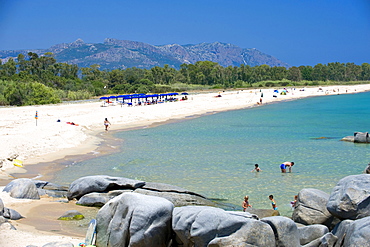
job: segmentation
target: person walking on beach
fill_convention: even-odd
[[[109,122],[107,118],[105,118],[104,122],[105,130],[108,131],[109,124],[110,125],[112,124]]]
[[[244,198],[244,200],[242,204],[243,209],[244,213],[248,207],[252,207],[252,205],[248,203],[250,202],[247,200],[249,200],[249,196],[247,194]]]
[[[278,210],[276,203],[273,197],[273,195],[269,195],[269,199],[271,200],[273,210]]]
[[[292,167],[294,164],[294,162],[285,162],[280,165],[281,171],[282,173],[286,173],[286,168],[288,167],[289,169],[290,174],[292,171]]]
[[[258,172],[262,171],[259,167],[259,165],[257,164],[255,164],[255,168],[250,172],[254,172],[254,171]]]

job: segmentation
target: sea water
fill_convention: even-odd
[[[121,152],[92,159],[74,164],[56,174],[55,182],[63,184],[69,183],[82,176],[102,174],[175,185],[233,205],[235,210],[240,210],[244,195],[249,195],[249,202],[256,208],[272,208],[268,196],[273,194],[281,214],[290,216],[292,211],[290,204],[296,194],[303,188],[315,188],[329,193],[339,180],[348,175],[361,174],[370,160],[370,144],[358,144],[341,141],[343,137],[351,135],[357,131],[365,132],[370,130],[370,92],[365,93],[306,98],[239,110],[218,113],[161,125],[155,127],[120,132],[115,135],[124,140]],[[284,161],[295,161],[291,173],[281,173],[279,166]],[[255,164],[259,164],[262,171],[258,173],[252,171]]]

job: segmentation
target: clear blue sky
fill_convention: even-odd
[[[31,0],[0,0],[0,50],[47,48],[55,44],[72,42],[79,38],[83,39],[86,43],[102,43],[105,38],[138,41],[156,45],[177,43],[182,45],[216,41],[234,44],[244,48],[254,48],[273,56],[293,66],[323,64],[334,62],[352,62],[359,65],[365,62],[370,63],[370,0],[223,0],[189,0],[185,1],[171,0]]]

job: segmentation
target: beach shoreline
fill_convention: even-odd
[[[262,105],[309,97],[365,92],[370,90],[370,84],[362,85],[315,87],[307,88],[303,91],[299,88],[294,89],[289,88],[286,95],[275,94],[273,89],[250,89],[221,92],[221,97],[217,97],[217,92],[208,93],[190,94],[187,101],[170,102],[155,105],[126,107],[118,105],[105,107],[101,107],[101,102],[66,103],[55,105],[0,108],[3,117],[0,121],[0,126],[3,130],[0,135],[0,143],[7,143],[7,148],[0,150],[0,159],[4,160],[0,175],[0,187],[8,184],[12,179],[21,177],[36,178],[40,180],[51,181],[53,171],[64,168],[70,162],[74,162],[79,159],[84,160],[119,151],[120,142],[125,141],[114,137],[114,133],[137,128],[148,128],[174,121],[181,121],[188,118],[192,118],[224,111],[242,109],[259,106],[258,102],[262,99]],[[0,194],[5,206],[25,213],[26,218],[35,213],[32,209],[37,207],[39,211],[51,203],[44,199],[41,204],[36,202],[30,202],[27,206],[29,210],[23,212],[21,201],[14,202],[4,195]],[[21,230],[18,234],[31,234],[40,235],[40,227],[32,227],[32,221],[25,222],[14,220]],[[25,167],[21,168],[13,165],[12,161],[7,159],[13,155],[18,155],[17,159],[22,160]],[[108,132],[104,131],[103,121],[106,116],[112,124]],[[35,111],[38,111],[39,118],[36,123],[34,117]],[[67,237],[69,233],[61,231],[62,236]],[[66,124],[72,121],[78,125]],[[54,233],[46,230],[50,234]]]
[[[9,144],[9,148],[0,150],[0,160],[5,161],[0,170],[0,186],[15,178],[11,175],[26,173],[27,167],[41,163],[48,163],[63,159],[67,156],[93,153],[111,132],[123,131],[138,128],[144,128],[164,124],[168,121],[177,121],[184,118],[200,116],[224,111],[241,109],[258,106],[259,99],[263,99],[262,105],[309,97],[340,94],[365,92],[370,90],[370,83],[361,85],[316,87],[307,88],[303,91],[296,90],[290,91],[285,95],[278,95],[274,99],[273,94],[273,89],[257,89],[221,92],[221,98],[215,97],[219,93],[210,93],[190,95],[188,101],[175,102],[146,106],[122,107],[118,105],[105,107],[100,107],[101,102],[77,103],[66,103],[54,105],[0,108],[3,118],[0,122],[0,127],[4,130],[0,136],[0,142]],[[23,161],[24,168],[14,167],[13,163],[6,160],[16,154],[18,159]],[[105,116],[111,120],[110,133],[105,133],[102,122]],[[71,120],[79,126],[61,126],[67,118]],[[114,114],[116,110],[131,115],[126,118],[122,115],[117,118]],[[42,128],[44,138],[37,143],[37,133]],[[37,110],[40,118],[35,121],[31,115]],[[49,113],[58,108],[63,108],[62,113]],[[8,115],[16,116],[17,120],[10,121]],[[35,133],[26,133],[28,128],[33,128]],[[42,113],[45,109],[46,118],[44,121]],[[14,129],[13,133],[9,133],[5,130]],[[68,109],[74,110],[68,115]],[[31,149],[24,143],[30,143]],[[56,124],[57,118],[61,121]],[[156,117],[154,113],[160,113]],[[32,122],[36,122],[33,127]]]

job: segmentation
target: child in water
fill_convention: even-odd
[[[263,171],[259,168],[259,165],[257,164],[255,164],[255,168],[250,172],[256,171],[257,172]]]
[[[293,208],[297,205],[298,195],[295,195],[294,197],[294,201],[291,201],[291,205]]]
[[[249,204],[249,200],[248,202],[249,198],[247,194],[244,198],[244,200],[242,204],[243,209],[244,213],[248,207],[253,207],[251,206],[253,205]]]
[[[269,199],[271,200],[273,210],[278,210],[275,200],[273,199],[273,195],[269,195]]]

